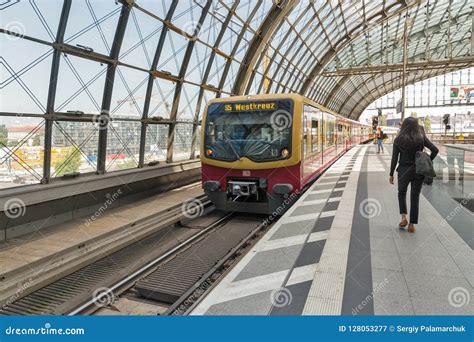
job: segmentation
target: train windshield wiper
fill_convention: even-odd
[[[241,157],[235,149],[231,141],[224,135],[223,134],[224,141],[228,144],[235,155],[236,155],[238,161]]]

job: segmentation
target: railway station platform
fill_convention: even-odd
[[[132,203],[110,208],[104,203],[94,214],[77,218],[66,223],[36,230],[32,233],[0,243],[0,306],[15,300],[29,293],[69,274],[126,246],[175,223],[183,218],[183,203],[195,198],[202,198],[203,194],[200,183],[194,183],[189,185],[170,190]],[[169,244],[175,243],[170,237],[170,241],[163,240],[163,247],[170,248]],[[180,236],[176,230],[173,237]],[[192,234],[185,232],[183,238]]]
[[[474,311],[473,295],[474,271],[472,213],[451,198],[438,187],[424,185],[420,201],[420,218],[416,233],[410,233],[398,227],[399,220],[396,184],[390,186],[388,179],[391,150],[388,145],[384,154],[376,154],[376,145],[360,145],[353,148],[330,167],[269,230],[193,310],[192,315],[471,315]]]

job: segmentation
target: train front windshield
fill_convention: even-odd
[[[217,103],[209,105],[206,119],[204,141],[204,152],[208,158],[226,161],[232,161],[239,160],[242,156],[258,162],[279,160],[289,158],[291,154],[292,100],[278,100],[276,101],[265,101],[230,103]]]

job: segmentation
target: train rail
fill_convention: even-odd
[[[50,275],[51,280],[48,285],[32,289],[30,293],[23,292],[7,298],[0,310],[0,315],[16,315],[67,314],[69,309],[91,297],[94,289],[107,286],[107,284],[114,283],[117,278],[122,278],[138,265],[148,262],[151,258],[155,258],[169,250],[183,241],[200,232],[202,227],[179,226],[179,222],[186,222],[186,214],[181,203],[163,212],[152,215],[140,221],[125,232],[120,232],[120,238],[125,241],[122,246],[101,257],[90,260],[85,266],[58,279],[54,273]],[[209,200],[204,196],[199,196],[193,200],[199,204],[197,208],[206,212],[214,210]],[[134,254],[137,259],[133,259],[130,255],[124,254],[124,251],[130,251],[134,249],[143,252]],[[173,231],[173,238],[168,237]]]
[[[208,292],[227,270],[261,235],[268,228],[263,222],[265,216],[254,216],[232,213],[226,215],[205,229],[199,238],[194,239],[188,243],[184,243],[180,249],[169,253],[168,257],[156,262],[160,264],[151,271],[143,269],[136,282],[125,282],[123,287],[116,286],[113,291],[113,295],[103,295],[107,299],[119,297],[118,301],[124,298],[154,306],[160,309],[154,313],[164,315],[183,315]],[[70,313],[75,314],[91,313],[98,310],[92,300],[87,305]]]
[[[189,220],[183,219],[179,225],[161,230],[116,252],[93,263],[17,300],[4,306],[0,311],[0,315],[87,315],[111,306],[122,296],[133,296],[149,304],[167,308],[165,314],[181,314],[197,299],[196,292],[205,293],[202,289],[204,283],[208,289],[216,279],[215,275],[228,267],[229,260],[236,257],[243,248],[265,228],[262,223],[263,217],[257,218],[242,214],[224,214],[209,208],[203,216]],[[163,240],[165,236],[173,236],[167,241]],[[173,277],[163,277],[164,273]],[[190,297],[194,298],[187,302]]]

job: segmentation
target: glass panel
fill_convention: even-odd
[[[165,161],[167,154],[167,144],[169,125],[162,125],[154,124],[152,125],[148,125],[147,128],[145,147],[145,152],[144,159],[145,163],[152,163],[158,161]]]
[[[96,171],[97,165],[98,137],[98,125],[87,122],[56,122],[53,126],[52,146],[51,157],[51,173],[52,177],[58,177],[65,174],[78,172],[83,173],[92,172]]]
[[[60,63],[56,98],[55,105],[55,110],[59,112],[76,111],[87,113],[97,114],[101,112],[102,99],[104,88],[107,66],[96,62],[81,58],[68,55],[62,55]]]
[[[186,160],[190,158],[191,148],[192,134],[192,130],[193,126],[190,124],[177,124],[175,128],[175,137],[173,149],[173,161]]]
[[[50,42],[54,42],[61,13],[63,1],[58,0],[40,1],[17,1],[2,1],[0,4],[1,8],[0,27],[4,28],[9,31],[22,35],[26,35],[32,37]],[[16,39],[12,36],[9,36],[10,39]],[[2,47],[2,55],[4,51]]]
[[[38,44],[22,39],[0,34],[0,52],[1,56],[0,69],[0,111],[18,113],[44,113],[46,110],[47,94],[48,92],[53,50],[49,46]],[[5,119],[8,123],[11,119]],[[21,101],[17,100],[21,97]]]
[[[125,117],[132,118],[140,118],[142,117],[149,75],[147,73],[124,67],[118,67],[116,73],[111,103],[111,109],[110,113],[113,118]]]
[[[65,38],[65,42],[75,46],[79,45],[83,47],[89,48],[98,53],[109,55],[116,29],[122,6],[120,2],[98,1],[72,1],[70,13],[66,29]]]
[[[153,60],[161,33],[163,28],[163,24],[155,18],[143,13],[143,12],[134,8],[131,12],[123,40],[119,59],[120,61],[131,65],[138,66],[145,69],[150,69]]]
[[[140,133],[140,122],[120,121],[115,120],[108,126],[107,143],[106,168],[107,171],[113,171],[117,170],[135,168],[138,164]]]
[[[8,124],[0,123],[0,188],[7,188],[27,184],[34,184],[39,183],[42,177],[44,156],[44,119],[23,118]]]

